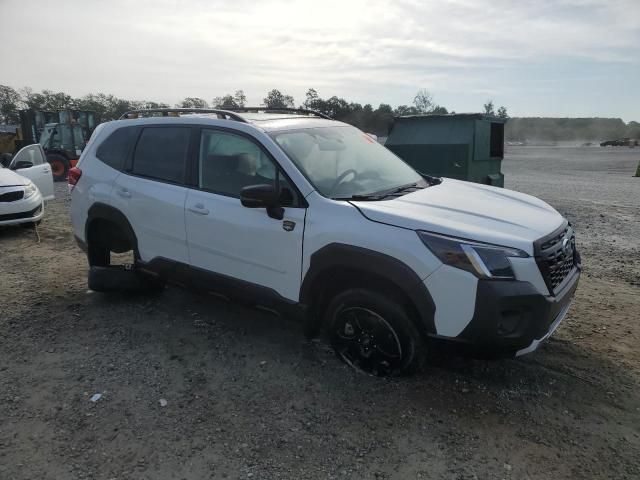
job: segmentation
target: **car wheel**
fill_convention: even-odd
[[[376,292],[362,289],[350,289],[336,296],[327,307],[325,319],[331,344],[339,358],[349,365],[368,374],[376,376],[394,376],[411,373],[421,368],[423,363],[425,348],[419,333],[411,321],[405,309],[398,303]]]
[[[47,157],[47,162],[51,165],[52,173],[54,181],[63,181],[67,178],[69,167],[69,163],[66,157],[58,154],[48,154]]]

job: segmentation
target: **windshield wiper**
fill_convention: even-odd
[[[332,197],[334,201],[335,200],[350,200],[359,201],[374,200],[378,200],[382,199],[385,195],[373,194],[357,194],[347,197]]]
[[[381,200],[387,197],[402,193],[408,190],[427,188],[423,181],[415,182],[390,189],[377,192],[374,192],[370,194],[357,194],[347,197],[332,198],[335,200],[353,200],[357,201],[359,200],[370,201]]]
[[[418,186],[420,182],[415,182],[410,184],[409,184],[398,187],[381,193],[380,195],[384,196],[388,196],[403,192],[410,189],[417,188],[423,188]]]
[[[417,170],[416,171],[417,173],[421,175],[428,184],[429,186],[433,186],[438,185],[442,183],[442,178],[429,175]]]

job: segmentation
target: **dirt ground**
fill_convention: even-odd
[[[86,259],[73,242],[65,184],[57,184],[57,199],[49,205],[38,242],[34,232],[18,228],[0,228],[0,479],[195,479],[218,478],[288,479],[616,479],[640,477],[640,178],[631,178],[640,159],[640,148],[510,148],[503,166],[507,187],[541,196],[573,221],[583,257],[584,273],[571,313],[553,337],[534,354],[517,360],[485,361],[442,355],[422,374],[402,380],[381,380],[356,373],[340,363],[323,342],[305,342],[299,325],[270,313],[172,288],[157,296],[104,295],[86,291]],[[97,392],[103,395],[96,403],[89,399]]]

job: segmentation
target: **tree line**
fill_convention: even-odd
[[[44,90],[37,92],[28,87],[17,90],[8,86],[0,85],[0,122],[6,124],[19,124],[19,109],[29,109],[51,111],[69,109],[96,111],[101,121],[117,119],[124,113],[131,110],[158,108],[169,108],[170,104],[145,100],[128,100],[104,93],[90,94],[76,98],[63,92]],[[306,93],[305,98],[299,108],[312,109],[330,116],[335,119],[352,124],[365,131],[382,136],[386,135],[394,116],[409,115],[444,114],[450,113],[447,108],[436,103],[430,93],[425,88],[418,91],[410,104],[399,105],[395,108],[388,104],[382,103],[375,107],[370,104],[364,105],[335,96],[323,99],[315,88],[310,88]],[[175,105],[176,108],[241,108],[246,106],[247,99],[243,90],[239,89],[234,92],[212,98],[211,101],[197,97],[187,97]],[[272,108],[295,108],[295,98],[274,88],[266,93],[261,106]],[[482,109],[485,113],[506,118],[508,113],[505,107],[500,107],[494,110],[493,100],[488,100]]]
[[[609,140],[624,138],[640,139],[640,123],[633,121],[626,123],[620,118],[541,118],[530,117],[526,118],[513,118],[506,124],[505,137],[506,141],[529,142],[536,142],[540,141],[552,143],[565,141],[574,142],[581,142]]]

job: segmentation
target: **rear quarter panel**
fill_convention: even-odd
[[[74,233],[81,241],[86,241],[85,234],[85,226],[88,216],[88,210],[94,203],[99,202],[110,205],[111,192],[116,178],[120,175],[119,171],[101,162],[95,155],[97,147],[114,129],[108,124],[100,124],[93,134],[90,142],[83,152],[77,166],[82,172],[81,178],[71,191],[71,204],[70,213]]]

